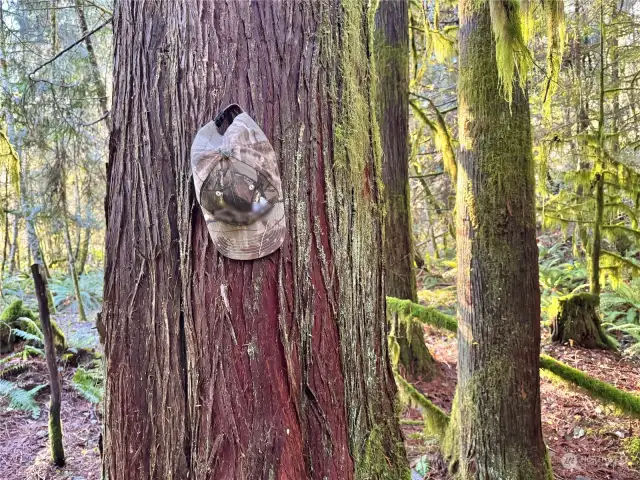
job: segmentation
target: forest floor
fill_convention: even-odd
[[[66,467],[56,468],[50,464],[48,434],[48,412],[49,392],[48,388],[41,390],[36,398],[41,408],[41,415],[35,419],[28,413],[7,409],[7,401],[0,398],[0,480],[96,480],[100,478],[100,458],[98,444],[101,431],[100,418],[100,407],[88,401],[73,388],[71,379],[76,371],[76,366],[62,364],[62,402],[61,417],[63,428],[63,442],[66,460]],[[77,315],[55,315],[55,319],[64,332],[70,345],[80,348],[97,348],[97,334],[92,322],[77,322]],[[12,379],[23,389],[48,383],[48,374],[45,359],[31,359],[29,370]]]
[[[623,449],[624,440],[640,434],[640,421],[619,415],[611,408],[566,385],[543,378],[541,388],[543,430],[557,480],[640,480],[640,469],[632,466]],[[72,386],[71,378],[76,371],[73,365],[62,365],[63,387],[62,418],[67,465],[59,469],[49,465],[47,422],[48,391],[42,390],[37,399],[43,411],[36,420],[26,413],[6,410],[6,402],[0,401],[0,480],[96,480],[100,478],[100,457],[98,445],[101,426],[99,408],[79,395]],[[628,392],[640,391],[640,361],[626,359],[615,353],[551,345],[543,339],[543,352]],[[419,390],[440,407],[449,412],[456,384],[457,343],[454,336],[425,326],[426,341],[437,363],[438,375],[430,381],[412,380]],[[439,456],[437,442],[424,436],[420,425],[403,425],[409,459],[413,465],[420,461],[430,464],[427,479],[447,480],[446,467]],[[97,345],[96,331],[89,323],[78,323],[73,315],[59,316],[55,318],[72,342],[87,348]],[[15,379],[25,388],[48,382],[44,360],[32,360],[32,367]],[[418,410],[407,408],[403,414],[405,420],[422,420]]]
[[[623,445],[626,439],[640,436],[640,420],[621,415],[612,408],[563,383],[559,383],[543,376],[541,381],[542,421],[545,441],[549,450],[556,480],[640,480],[640,467],[632,465],[632,461],[624,452]],[[590,375],[626,391],[636,393],[640,392],[640,360],[627,359],[616,353],[565,346],[551,345],[545,335],[543,339],[543,352]],[[455,336],[425,326],[427,344],[437,363],[437,376],[429,381],[412,380],[415,386],[435,404],[449,413],[456,385],[457,343]],[[425,479],[438,480],[448,480],[446,466],[438,453],[437,443],[423,435],[421,425],[403,425],[407,453],[412,466],[421,461],[429,464],[429,472]],[[408,407],[403,413],[403,420],[421,420],[421,412]]]

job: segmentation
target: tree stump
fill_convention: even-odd
[[[599,305],[599,296],[587,293],[580,293],[557,298],[552,307],[552,341],[561,344],[569,343],[587,348],[615,349],[613,342],[605,333],[601,325],[599,316],[596,309]]]

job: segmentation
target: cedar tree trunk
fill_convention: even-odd
[[[552,478],[542,437],[539,380],[540,312],[535,215],[534,178],[528,99],[526,92],[514,80],[513,103],[509,105],[500,86],[488,0],[460,0],[460,62],[459,67],[460,149],[457,191],[457,257],[458,263],[459,349],[458,391],[452,419],[459,434],[460,474],[465,479],[535,480]]]
[[[380,1],[375,18],[375,49],[378,78],[378,103],[383,160],[382,175],[384,184],[385,208],[385,233],[384,250],[386,294],[397,298],[417,301],[416,284],[413,268],[414,257],[413,253],[408,170],[409,148],[409,134],[408,115],[409,104],[408,91],[409,81],[408,2],[404,0]],[[390,320],[394,323],[393,333],[401,349],[400,362],[413,375],[430,375],[433,371],[433,360],[425,344],[423,327],[409,317],[401,318],[395,312]]]
[[[363,2],[342,0],[228,1],[183,0],[158,2],[116,1],[114,15],[114,85],[107,208],[105,303],[100,328],[105,332],[106,377],[103,473],[110,479],[386,479],[409,478],[395,407],[395,390],[386,341],[382,247],[381,156],[374,107],[375,89],[371,62],[373,11]],[[232,101],[240,104],[263,127],[279,158],[289,235],[281,249],[257,261],[233,261],[218,255],[210,239],[190,179],[190,146],[196,131]]]

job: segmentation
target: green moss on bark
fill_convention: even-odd
[[[435,363],[424,341],[424,333],[422,325],[416,322],[411,317],[399,316],[399,325],[403,335],[397,336],[400,347],[400,361],[411,375],[421,376],[425,379],[433,378],[435,371]]]
[[[460,429],[458,395],[457,390],[453,400],[451,414],[449,422],[443,436],[440,439],[440,449],[443,457],[447,463],[449,472],[452,475],[456,475],[458,471],[460,453],[460,444],[459,439]]]
[[[23,300],[16,300],[9,304],[0,315],[0,352],[9,351],[14,341],[14,336],[11,332],[11,329],[20,329],[32,334],[39,334],[27,322],[19,320],[24,317],[39,324],[39,316],[23,304]],[[54,342],[57,347],[62,350],[66,349],[66,340],[63,332],[55,322],[51,320],[51,324],[54,335]]]
[[[59,405],[57,409],[50,409],[48,430],[49,434],[50,450],[52,463],[60,468],[65,465],[65,458],[62,440],[62,427],[60,417]]]
[[[350,446],[356,465],[355,478],[363,480],[394,480],[411,478],[398,421],[393,413],[394,391],[386,344],[380,345],[379,323],[367,325],[353,320],[350,316],[364,314],[366,319],[378,322],[385,316],[382,282],[373,274],[380,265],[372,264],[382,257],[371,257],[371,248],[384,242],[381,223],[384,210],[382,174],[382,149],[375,104],[377,99],[374,54],[374,17],[378,2],[361,2],[357,0],[342,0],[339,24],[325,27],[328,32],[337,36],[327,43],[335,45],[336,51],[325,49],[328,65],[337,65],[329,80],[330,95],[336,100],[332,102],[333,128],[333,167],[325,169],[327,208],[330,225],[338,226],[331,239],[351,239],[350,249],[336,245],[334,261],[338,269],[338,277],[345,273],[344,268],[348,268],[353,281],[364,283],[370,292],[380,289],[379,294],[367,296],[364,300],[353,296],[353,291],[347,286],[339,292],[340,315],[339,320],[343,363],[349,365],[356,360],[350,346],[358,338],[363,348],[357,355],[365,367],[364,378],[357,378],[366,382],[365,392],[376,391],[381,393],[361,398],[362,389],[349,374],[345,375],[345,383]],[[370,331],[358,331],[363,326]]]
[[[421,393],[411,384],[404,379],[401,375],[396,374],[396,380],[401,396],[401,400],[406,404],[419,409],[422,413],[425,426],[425,433],[440,440],[445,436],[449,422],[449,416]]]
[[[403,442],[398,440],[395,434],[395,426],[390,423],[376,425],[371,431],[367,440],[364,451],[356,465],[356,480],[411,480],[411,473],[406,462],[398,462],[396,458],[405,457],[405,452]]]

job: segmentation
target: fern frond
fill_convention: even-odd
[[[72,379],[72,385],[83,397],[92,403],[98,404],[101,400],[103,395],[103,389],[101,383],[101,379],[94,374],[82,368],[78,368]]]
[[[29,366],[27,362],[21,361],[14,363],[10,364],[5,367],[0,368],[0,379],[5,379],[11,376],[15,376],[20,374],[27,370]]]
[[[42,340],[45,338],[42,332],[38,323],[31,319],[27,317],[19,317],[18,319],[25,327],[21,329],[37,337]]]
[[[39,345],[43,345],[43,339],[38,336],[20,329],[14,329],[16,328],[12,329],[13,334],[22,339],[26,341],[30,341],[34,343]]]
[[[9,407],[14,409],[26,411],[31,413],[32,418],[38,418],[40,414],[40,407],[35,400],[35,396],[40,389],[44,387],[44,385],[39,386],[27,391],[20,388],[10,381],[0,379],[0,396],[8,398],[10,402]]]

